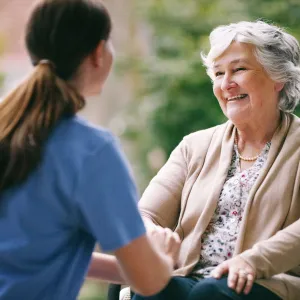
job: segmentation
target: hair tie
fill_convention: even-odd
[[[38,63],[38,65],[47,65],[53,68],[54,70],[55,68],[55,64],[51,61],[47,59],[41,59]]]

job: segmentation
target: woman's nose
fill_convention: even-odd
[[[236,82],[233,80],[232,76],[226,75],[224,75],[223,78],[221,85],[221,89],[224,91],[228,90],[229,89],[237,86]]]

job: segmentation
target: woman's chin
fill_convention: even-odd
[[[229,110],[226,114],[227,117],[232,123],[237,124],[245,123],[245,121],[249,118],[250,114],[248,111],[248,113],[245,111],[234,111]]]

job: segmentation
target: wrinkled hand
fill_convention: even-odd
[[[168,255],[173,261],[173,265],[175,266],[177,262],[181,242],[178,234],[173,232],[173,231],[168,228],[163,228],[159,226],[153,225],[155,226],[151,226],[151,228],[147,227],[147,233],[149,238],[158,249]]]
[[[238,256],[223,262],[218,266],[211,272],[211,276],[219,280],[224,274],[228,274],[228,287],[235,290],[239,295],[242,291],[247,295],[251,291],[256,275],[256,271],[247,263],[243,259]]]

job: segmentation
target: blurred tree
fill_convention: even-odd
[[[275,24],[286,29],[287,31],[298,39],[299,42],[300,38],[300,4],[299,0],[253,0],[249,1],[246,1],[246,7],[249,15],[253,19],[261,19],[267,22],[270,22]],[[296,115],[300,116],[300,107],[298,106],[295,111]]]
[[[148,0],[144,1],[137,1],[137,9],[140,13],[141,19],[146,19],[150,28],[149,41],[150,54],[140,60],[133,58],[125,63],[132,69],[134,65],[137,71],[142,75],[144,85],[139,90],[136,100],[132,104],[127,115],[125,137],[132,140],[136,143],[136,151],[133,156],[140,161],[140,169],[136,171],[139,175],[138,179],[142,190],[162,165],[171,152],[184,136],[194,131],[222,123],[225,119],[212,92],[212,85],[200,58],[200,50],[208,50],[208,35],[213,28],[221,24],[240,20],[246,18],[244,4],[237,0],[224,1],[220,0]]]
[[[142,190],[164,162],[174,148],[186,134],[222,123],[225,119],[212,92],[212,86],[200,59],[200,50],[209,50],[208,35],[215,26],[243,20],[253,20],[259,18],[272,19],[280,25],[292,28],[291,33],[300,32],[299,24],[298,1],[274,0],[259,0],[249,1],[229,0],[225,1],[219,0],[146,0],[137,2],[137,7],[141,17],[147,21],[150,27],[149,40],[150,55],[139,60],[136,57],[126,62],[131,68],[135,68],[142,76],[143,82],[136,99],[130,107],[126,123],[125,137],[134,141],[136,146],[134,157],[140,161],[140,169],[138,170],[140,186]]]

